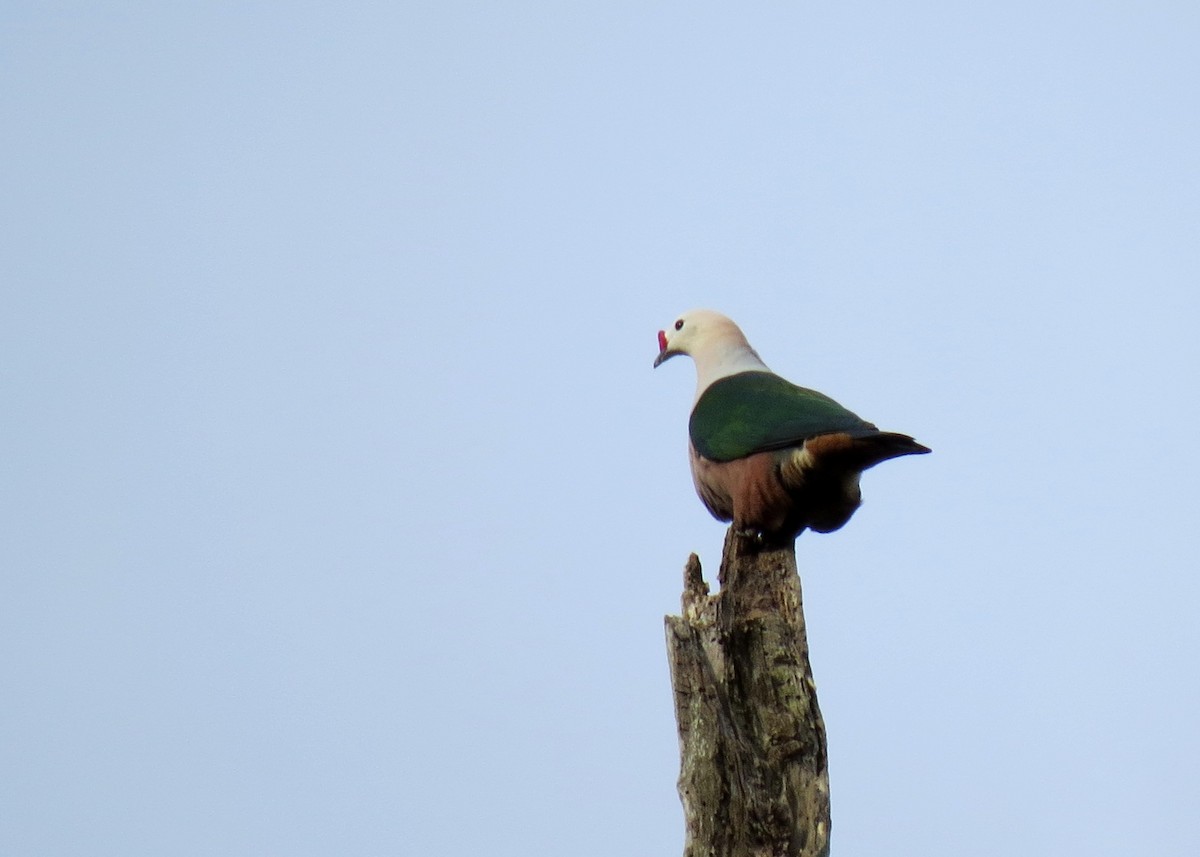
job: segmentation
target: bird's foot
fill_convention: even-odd
[[[759,553],[765,551],[778,550],[794,544],[795,537],[776,533],[772,533],[752,528],[735,527],[732,532],[744,549],[751,553]]]
[[[735,528],[734,531],[735,536],[756,552],[762,550],[768,543],[768,539],[765,533],[759,530],[752,528]]]

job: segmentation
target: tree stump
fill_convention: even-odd
[[[766,549],[731,529],[726,537],[719,577],[720,593],[710,596],[697,555],[691,554],[685,569],[681,616],[666,616],[667,642],[681,750],[681,770],[678,786],[686,821],[685,857],[826,857],[829,852],[830,818],[826,738],[809,660],[800,584],[793,545]]]

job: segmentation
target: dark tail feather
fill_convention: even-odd
[[[812,470],[833,473],[864,470],[888,459],[908,455],[929,453],[931,450],[907,435],[870,429],[854,436],[848,433],[833,433],[808,439],[805,443],[805,449],[813,457]]]
[[[915,441],[911,436],[890,432],[879,432],[881,433],[855,439],[852,456],[861,461],[860,469],[866,469],[888,459],[909,455],[930,453],[931,449]]]

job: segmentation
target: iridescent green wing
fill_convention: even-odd
[[[857,437],[877,434],[877,428],[819,392],[797,386],[770,372],[750,371],[720,379],[709,386],[693,409],[689,424],[690,437],[698,453],[709,460],[728,461],[760,452],[800,445],[806,439],[823,434],[845,432]]]

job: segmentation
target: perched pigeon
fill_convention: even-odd
[[[881,431],[821,393],[791,384],[769,370],[732,320],[711,310],[694,310],[681,315],[668,330],[658,332],[660,350],[654,366],[683,353],[693,357],[697,372],[697,391],[689,423],[689,455],[694,483],[700,499],[715,517],[765,541],[780,542],[793,539],[806,528],[828,533],[843,527],[861,503],[860,472],[892,457],[931,452],[908,435]]]

